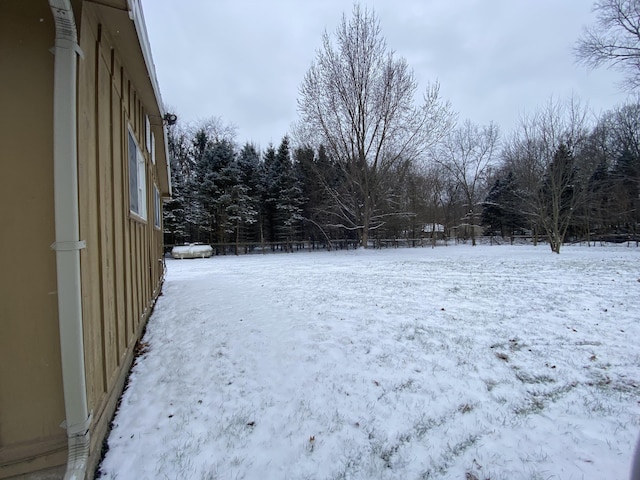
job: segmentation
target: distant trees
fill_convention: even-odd
[[[440,101],[438,85],[427,88],[422,105],[416,106],[414,99],[417,85],[405,59],[394,57],[393,51],[388,51],[377,19],[374,13],[355,4],[350,20],[344,16],[335,33],[335,44],[325,31],[321,47],[301,86],[298,106],[300,114],[300,135],[310,144],[324,146],[343,180],[337,185],[324,182],[333,204],[334,225],[346,230],[356,231],[363,246],[367,247],[370,232],[382,227],[390,217],[397,213],[387,202],[392,179],[404,172],[408,163],[416,160],[425,149],[437,142],[451,126],[453,117],[448,105]]]
[[[255,246],[290,251],[302,241],[331,248],[337,243],[367,245],[397,244],[401,239],[413,245],[450,238],[476,243],[476,235],[482,226],[485,234],[512,238],[519,234],[548,242],[552,251],[559,254],[563,242],[577,240],[638,238],[640,223],[640,97],[610,111],[591,123],[587,108],[574,98],[561,101],[553,99],[525,118],[509,136],[501,139],[496,124],[482,126],[466,121],[456,126],[451,106],[439,98],[438,84],[428,87],[421,103],[414,100],[417,84],[405,61],[388,50],[374,13],[355,5],[351,18],[344,16],[333,38],[325,33],[320,51],[301,84],[298,105],[300,116],[293,141],[285,135],[278,146],[270,145],[261,152],[252,144],[237,146],[234,127],[215,117],[192,127],[175,125],[169,127],[169,149],[172,173],[173,198],[164,205],[165,243],[202,242],[214,244],[220,253]],[[614,40],[629,51],[608,50],[609,54],[622,55],[613,61],[633,65],[633,33],[637,34],[638,0],[603,0],[596,3],[601,24],[584,38]],[[592,49],[590,54],[585,39],[581,55],[605,55]]]
[[[474,242],[475,231],[483,226],[485,234],[510,238],[519,234],[548,242],[552,251],[558,253],[566,240],[619,239],[638,238],[640,225],[640,99],[604,113],[595,123],[589,123],[588,110],[575,99],[551,100],[523,120],[513,134],[500,141],[495,125],[479,126],[467,121],[448,133],[431,149],[428,162],[399,161],[377,176],[368,239],[374,245],[404,239],[412,245],[431,243],[446,237]],[[220,252],[229,251],[236,253],[255,245],[289,251],[301,241],[333,247],[336,242],[358,243],[363,238],[338,220],[342,209],[354,209],[362,193],[354,178],[367,179],[346,168],[323,144],[294,146],[286,135],[277,147],[270,145],[262,153],[249,143],[239,148],[224,126],[219,123],[217,128],[171,126],[169,132],[173,196],[165,205],[165,243],[204,242],[216,245]]]
[[[606,217],[611,227],[618,231],[637,235],[640,224],[640,98],[637,98],[635,103],[630,103],[606,113],[602,118],[599,125],[604,134],[604,145],[605,157],[603,161],[606,170],[603,174],[602,189],[607,198],[600,201],[609,213]]]
[[[496,178],[483,203],[481,222],[486,227],[489,232],[496,233],[503,237],[513,237],[517,231],[528,228],[528,224],[523,212],[518,196],[517,185],[515,177],[512,171],[508,170],[505,176]]]
[[[576,47],[575,51],[578,59],[585,64],[594,68],[606,64],[619,68],[626,74],[626,84],[630,91],[640,88],[640,0],[599,0],[594,3],[593,9],[597,14],[597,21],[596,25],[586,28]]]
[[[303,237],[302,208],[305,202],[304,179],[299,177],[299,170],[291,155],[289,138],[285,136],[277,150],[272,146],[268,147],[262,159],[255,146],[246,143],[239,151],[233,137],[233,130],[217,119],[189,128],[171,125],[168,136],[172,175],[173,196],[165,203],[164,218],[165,242],[169,244],[180,244],[184,242],[198,242],[233,245],[234,253],[239,253],[242,244],[248,242],[280,242],[289,250],[292,243]]]
[[[469,225],[472,245],[476,245],[476,227],[479,223],[481,213],[480,204],[486,191],[486,183],[489,177],[490,170],[495,162],[499,138],[498,127],[494,124],[480,127],[467,120],[460,126],[449,133],[442,141],[435,160],[448,172],[459,187],[464,198],[465,218],[465,224]]]
[[[558,253],[567,236],[573,239],[610,238],[637,238],[640,221],[639,189],[640,181],[640,137],[640,105],[637,101],[605,113],[594,126],[589,124],[587,110],[575,98],[564,101],[550,101],[533,115],[523,120],[510,139],[505,142],[502,149],[502,161],[492,189],[486,199],[483,212],[483,222],[491,233],[503,232],[507,211],[516,216],[513,226],[522,231],[529,231],[535,237],[544,236],[553,251]]]

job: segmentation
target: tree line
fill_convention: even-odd
[[[217,117],[194,127],[171,126],[169,130],[173,199],[165,205],[166,243],[199,242],[231,246],[236,253],[249,244],[279,245],[288,250],[301,241],[330,247],[338,241],[349,241],[365,247],[400,238],[413,243],[449,236],[476,242],[477,235],[508,237],[523,235],[547,241],[556,254],[566,240],[637,238],[640,219],[640,97],[595,118],[577,98],[551,99],[532,114],[524,117],[509,136],[502,136],[496,124],[477,125],[470,121],[459,122],[449,103],[440,99],[438,83],[429,85],[418,102],[416,81],[405,60],[388,50],[375,13],[356,4],[349,19],[345,14],[333,36],[325,33],[316,57],[301,84],[298,104],[299,118],[291,138],[285,135],[277,148],[270,144],[263,152],[250,143],[238,147],[234,130]],[[602,8],[626,8],[615,0],[596,3]],[[577,53],[587,60],[586,46]]]
[[[368,186],[371,200],[367,242],[392,239],[435,239],[440,235],[454,236],[474,242],[477,235],[490,235],[506,238],[523,235],[546,240],[556,253],[565,240],[638,239],[640,222],[640,102],[631,102],[605,113],[590,127],[588,111],[574,99],[552,101],[524,120],[510,136],[501,139],[496,125],[479,126],[467,121],[449,130],[420,162],[397,161]],[[346,169],[324,147],[294,146],[286,135],[277,148],[270,145],[262,152],[249,142],[239,149],[230,128],[211,128],[211,124],[222,126],[220,119],[190,129],[179,126],[169,127],[169,148],[171,156],[173,198],[165,204],[164,225],[167,245],[188,242],[227,244],[238,250],[244,244],[282,244],[286,249],[303,240],[325,245],[337,240],[363,241],[355,211],[361,195]]]

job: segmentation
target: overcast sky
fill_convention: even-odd
[[[618,87],[622,77],[617,71],[602,69],[591,71],[575,62],[572,49],[584,26],[595,23],[591,0],[364,0],[360,5],[372,7],[377,15],[389,48],[408,61],[422,92],[429,82],[439,81],[442,97],[450,102],[461,120],[468,119],[480,125],[494,120],[506,135],[514,128],[523,113],[535,110],[551,97],[566,98],[574,94],[589,105],[596,114],[623,103],[626,97]],[[298,88],[320,45],[323,31],[334,32],[344,12],[350,15],[353,3],[345,0],[143,0],[143,9],[163,102],[178,115],[181,123],[193,123],[215,116],[237,127],[237,143],[250,141],[263,149],[271,142],[277,146],[297,117]]]

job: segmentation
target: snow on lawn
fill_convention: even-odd
[[[101,467],[103,478],[114,479],[559,479],[628,479],[632,453],[640,430],[640,249],[633,247],[563,247],[561,255],[552,254],[547,246],[451,246],[431,248],[216,257],[203,260],[167,260],[168,276],[144,338],[149,350],[137,360],[108,440],[109,448]]]

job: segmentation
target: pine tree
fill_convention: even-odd
[[[164,229],[165,245],[178,245],[188,240],[188,228],[186,218],[185,198],[186,180],[177,165],[172,161],[171,173],[172,195],[170,199],[163,204],[163,225]]]
[[[276,162],[276,153],[273,145],[269,145],[263,155],[263,172],[261,184],[262,205],[261,212],[262,223],[261,226],[261,241],[264,245],[265,238],[267,242],[275,242],[276,238],[277,217],[277,206],[278,192],[276,186],[277,173]]]
[[[301,206],[301,215],[304,220],[302,232],[303,239],[309,238],[313,243],[318,233],[318,226],[314,225],[313,220],[315,207],[319,204],[322,192],[319,187],[320,183],[315,172],[315,153],[313,148],[307,146],[295,149],[293,155],[294,174],[300,187],[304,200]]]
[[[526,219],[521,213],[518,197],[516,191],[516,180],[512,171],[509,171],[505,178],[497,178],[494,184],[490,190],[483,205],[482,218],[482,223],[487,226],[492,233],[498,233],[503,237],[510,236],[512,237],[516,230],[525,228],[526,224]]]
[[[274,170],[274,182],[271,187],[277,198],[276,205],[276,233],[279,241],[284,241],[287,249],[291,249],[291,243],[297,239],[301,230],[303,197],[301,187],[295,173],[291,157],[288,137],[284,136],[275,157]]]
[[[250,230],[257,224],[259,219],[260,187],[260,177],[261,171],[258,153],[253,145],[247,143],[241,151],[236,160],[231,166],[232,170],[231,174],[234,180],[231,187],[231,202],[227,209],[230,221],[234,224],[235,242],[235,253],[238,254],[239,244],[242,239],[256,238],[255,231]]]
[[[615,214],[617,218],[618,228],[619,231],[626,234],[637,233],[636,227],[640,220],[640,160],[639,156],[635,154],[631,148],[625,147],[617,159],[612,172],[617,210]]]
[[[254,208],[253,198],[249,195],[249,186],[242,182],[242,172],[239,167],[238,163],[235,162],[228,166],[225,172],[225,176],[229,179],[224,196],[227,201],[225,207],[226,219],[225,232],[233,234],[235,243],[234,252],[237,256],[239,253],[239,245],[243,230],[246,226],[251,225],[257,221],[257,212]]]
[[[231,190],[235,182],[232,165],[235,154],[231,142],[227,140],[215,141],[205,148],[196,167],[195,186],[200,209],[201,226],[208,235],[208,243],[224,243],[226,239],[226,234],[233,230],[232,223],[228,217],[227,207],[231,204],[233,196]]]
[[[504,237],[504,216],[501,201],[504,189],[504,183],[501,178],[497,178],[490,190],[483,204],[481,222],[492,235],[498,233]]]
[[[191,173],[191,163],[186,132],[174,126],[169,128],[168,135],[168,142],[171,172],[172,197],[163,205],[163,223],[166,245],[172,245],[181,244],[191,240],[188,218],[188,213],[190,193],[189,186],[189,177]]]
[[[606,161],[600,161],[595,170],[589,179],[587,186],[587,199],[585,209],[587,233],[587,239],[589,240],[593,228],[597,233],[604,233],[607,227],[607,217],[610,210],[611,182]]]

